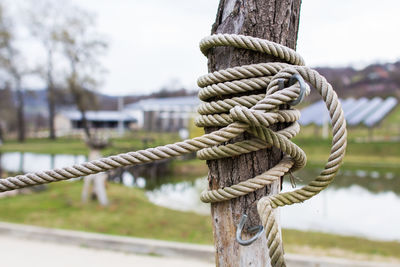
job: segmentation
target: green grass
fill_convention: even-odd
[[[82,187],[82,182],[60,182],[49,185],[49,190],[27,195],[19,195],[12,197],[0,199],[0,220],[10,222],[42,226],[128,236],[205,244],[212,244],[212,229],[210,217],[188,212],[175,211],[155,205],[149,202],[141,190],[128,188],[115,184],[108,184],[108,194],[111,204],[107,207],[102,207],[93,202],[86,204],[80,203],[80,195]],[[322,249],[328,251],[339,249],[347,252],[346,257],[353,257],[358,254],[363,255],[400,258],[400,243],[375,241],[359,238],[313,232],[307,232],[285,229],[283,233],[285,247],[291,252],[302,252],[301,247],[308,247],[315,250]]]
[[[392,142],[386,141],[363,143],[356,142],[355,140],[349,139],[346,151],[346,155],[344,160],[344,164],[349,166],[356,165],[358,166],[375,164],[378,166],[397,166],[400,162],[400,142]],[[306,152],[309,163],[324,163],[328,158],[331,146],[331,140],[325,140],[318,138],[303,138],[299,137],[292,140]]]
[[[399,125],[400,123],[400,105],[399,105],[394,109],[389,113],[389,114],[382,122],[382,126],[397,125]]]
[[[110,200],[110,206],[102,207],[93,202],[86,204],[81,203],[80,198],[82,186],[82,182],[61,182],[49,185],[49,190],[29,195],[21,195],[0,199],[0,220],[4,221],[57,228],[78,230],[111,234],[178,241],[206,244],[212,242],[211,227],[211,221],[209,217],[186,212],[175,211],[155,205],[149,202],[142,191],[115,184],[109,184],[107,189]]]
[[[84,155],[88,155],[88,149],[82,141],[77,139],[72,139],[60,138],[54,141],[51,141],[47,139],[27,139],[24,143],[20,143],[15,140],[7,140],[4,144],[0,146],[0,152],[27,152],[47,154],[63,154]]]
[[[0,146],[0,152],[27,152],[47,154],[63,154],[84,155],[88,155],[89,150],[82,139],[61,137],[53,141],[46,138],[36,139],[27,139],[24,143],[20,143],[15,140],[7,140],[4,144]],[[137,131],[120,138],[114,138],[110,139],[111,145],[102,151],[103,155],[108,155],[126,152],[146,148],[143,142],[143,138],[148,138],[152,140],[147,143],[147,145],[152,147],[162,145],[179,141],[179,136],[175,133],[150,133],[141,131]]]
[[[390,242],[376,241],[358,237],[345,236],[315,232],[307,232],[289,229],[283,229],[283,236],[285,247],[288,252],[297,253],[304,253],[304,247],[309,248],[315,252],[312,254],[317,254],[316,251],[322,251],[322,254],[328,256],[334,256],[354,258],[369,259],[387,257],[400,259],[400,242]],[[365,255],[362,257],[359,255]]]

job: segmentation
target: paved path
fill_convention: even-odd
[[[0,235],[0,242],[1,266],[14,267],[39,266],[44,267],[72,267],[87,267],[89,266],[104,267],[116,266],[121,267],[143,266],[148,267],[158,266],[167,267],[210,267],[215,266],[212,264],[193,260],[172,258],[155,256],[130,254],[119,252],[110,251],[52,243]]]
[[[174,242],[139,238],[118,236],[67,230],[55,229],[41,227],[0,222],[0,267],[24,267],[28,266],[53,267],[125,267],[130,266],[150,267],[155,266],[170,267],[213,267],[214,251],[213,246],[189,244]],[[371,262],[360,262],[336,258],[286,254],[288,266],[295,267],[385,267],[399,267],[399,264],[390,264]]]

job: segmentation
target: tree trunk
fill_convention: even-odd
[[[56,139],[55,125],[54,122],[55,112],[54,93],[54,89],[52,85],[49,85],[48,88],[48,103],[49,121],[49,139],[54,140]]]
[[[16,87],[17,101],[17,115],[18,135],[18,141],[20,142],[24,142],[25,140],[25,125],[24,106],[24,97],[20,81],[17,81]]]
[[[212,28],[212,33],[230,33],[247,35],[270,40],[295,49],[297,38],[301,0],[221,0],[218,9],[216,21]],[[257,200],[268,194],[275,194],[279,192],[281,186],[279,181],[265,189],[261,189],[251,194],[228,201],[211,204],[211,210],[213,221],[214,239],[216,250],[216,266],[269,266],[268,252],[265,235],[248,247],[240,246],[235,240],[236,227],[243,213],[249,216],[248,226],[261,224],[256,208]],[[270,148],[232,158],[208,161],[209,173],[209,188],[215,189],[233,185],[262,173],[276,164],[282,159],[282,154],[277,148]],[[277,61],[274,57],[259,53],[233,48],[219,47],[213,49],[209,54],[208,68],[210,72],[236,66],[255,63]],[[244,134],[238,137],[233,141],[248,139],[250,135]],[[274,129],[279,129],[283,125],[276,125]],[[216,128],[207,128],[208,133]]]
[[[86,117],[86,111],[84,109],[80,108],[79,109],[81,114],[82,120],[82,125],[85,135],[87,139],[87,140],[91,141],[92,136],[91,135],[89,123]]]
[[[54,90],[54,86],[52,74],[53,66],[52,62],[53,58],[51,49],[49,49],[48,52],[48,60],[47,81],[47,94],[48,102],[49,122],[49,139],[54,140],[56,139],[55,126],[54,127],[55,107],[55,98],[54,94],[55,94]]]
[[[84,88],[79,85],[78,82],[78,76],[76,68],[76,63],[74,58],[70,57],[69,59],[71,68],[71,75],[68,80],[69,88],[72,95],[74,99],[76,105],[81,114],[82,123],[82,127],[84,131],[87,141],[91,142],[91,135],[89,123],[87,120],[86,115],[87,108],[85,104],[85,99]]]

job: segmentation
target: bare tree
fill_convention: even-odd
[[[64,10],[65,14],[65,22],[64,26],[57,34],[57,39],[61,45],[63,54],[68,61],[70,69],[66,79],[67,85],[80,112],[82,117],[82,123],[87,139],[91,139],[90,129],[86,117],[86,111],[96,106],[96,101],[93,92],[99,85],[101,81],[100,77],[103,72],[99,58],[105,51],[107,47],[107,42],[95,30],[94,16],[89,13],[77,8],[72,8],[69,10]]]
[[[24,91],[22,87],[22,78],[27,74],[32,73],[27,69],[20,51],[18,49],[15,44],[15,40],[16,38],[15,33],[12,32],[13,25],[13,21],[5,15],[4,7],[0,5],[0,64],[2,69],[7,75],[10,79],[12,88],[16,91],[17,113],[17,118],[18,140],[22,143],[25,139],[25,127],[24,104]]]
[[[57,34],[57,39],[60,43],[62,49],[62,53],[67,61],[69,66],[69,71],[66,75],[66,85],[70,92],[77,107],[81,114],[82,122],[86,138],[86,142],[90,148],[90,158],[93,159],[100,157],[100,149],[105,147],[108,144],[106,140],[99,139],[92,135],[86,117],[86,111],[94,109],[97,105],[96,98],[94,92],[100,84],[103,71],[100,63],[99,58],[105,51],[107,47],[107,43],[95,30],[94,16],[85,11],[74,7],[63,10],[64,16],[64,25]],[[108,203],[105,186],[106,178],[105,174],[99,174],[86,176],[84,180],[84,187],[82,193],[82,200],[86,201],[90,192],[97,198],[101,205],[107,205]],[[93,183],[93,190],[90,190],[91,186]]]
[[[56,139],[56,135],[54,123],[55,113],[55,93],[56,88],[54,80],[54,67],[55,69],[54,55],[59,45],[59,41],[57,37],[57,34],[63,26],[63,5],[59,3],[56,5],[54,1],[40,0],[35,1],[31,1],[31,4],[27,13],[27,21],[28,28],[33,36],[40,42],[46,53],[46,58],[41,66],[39,66],[41,77],[45,80],[47,89],[48,110],[49,120],[49,138],[53,140]]]

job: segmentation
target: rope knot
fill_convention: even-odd
[[[251,127],[268,127],[273,124],[277,122],[278,122],[278,113],[274,112],[270,112],[266,113],[258,110],[253,110],[243,106],[236,106],[231,109],[229,114],[233,120],[233,121],[240,122],[244,123]]]

